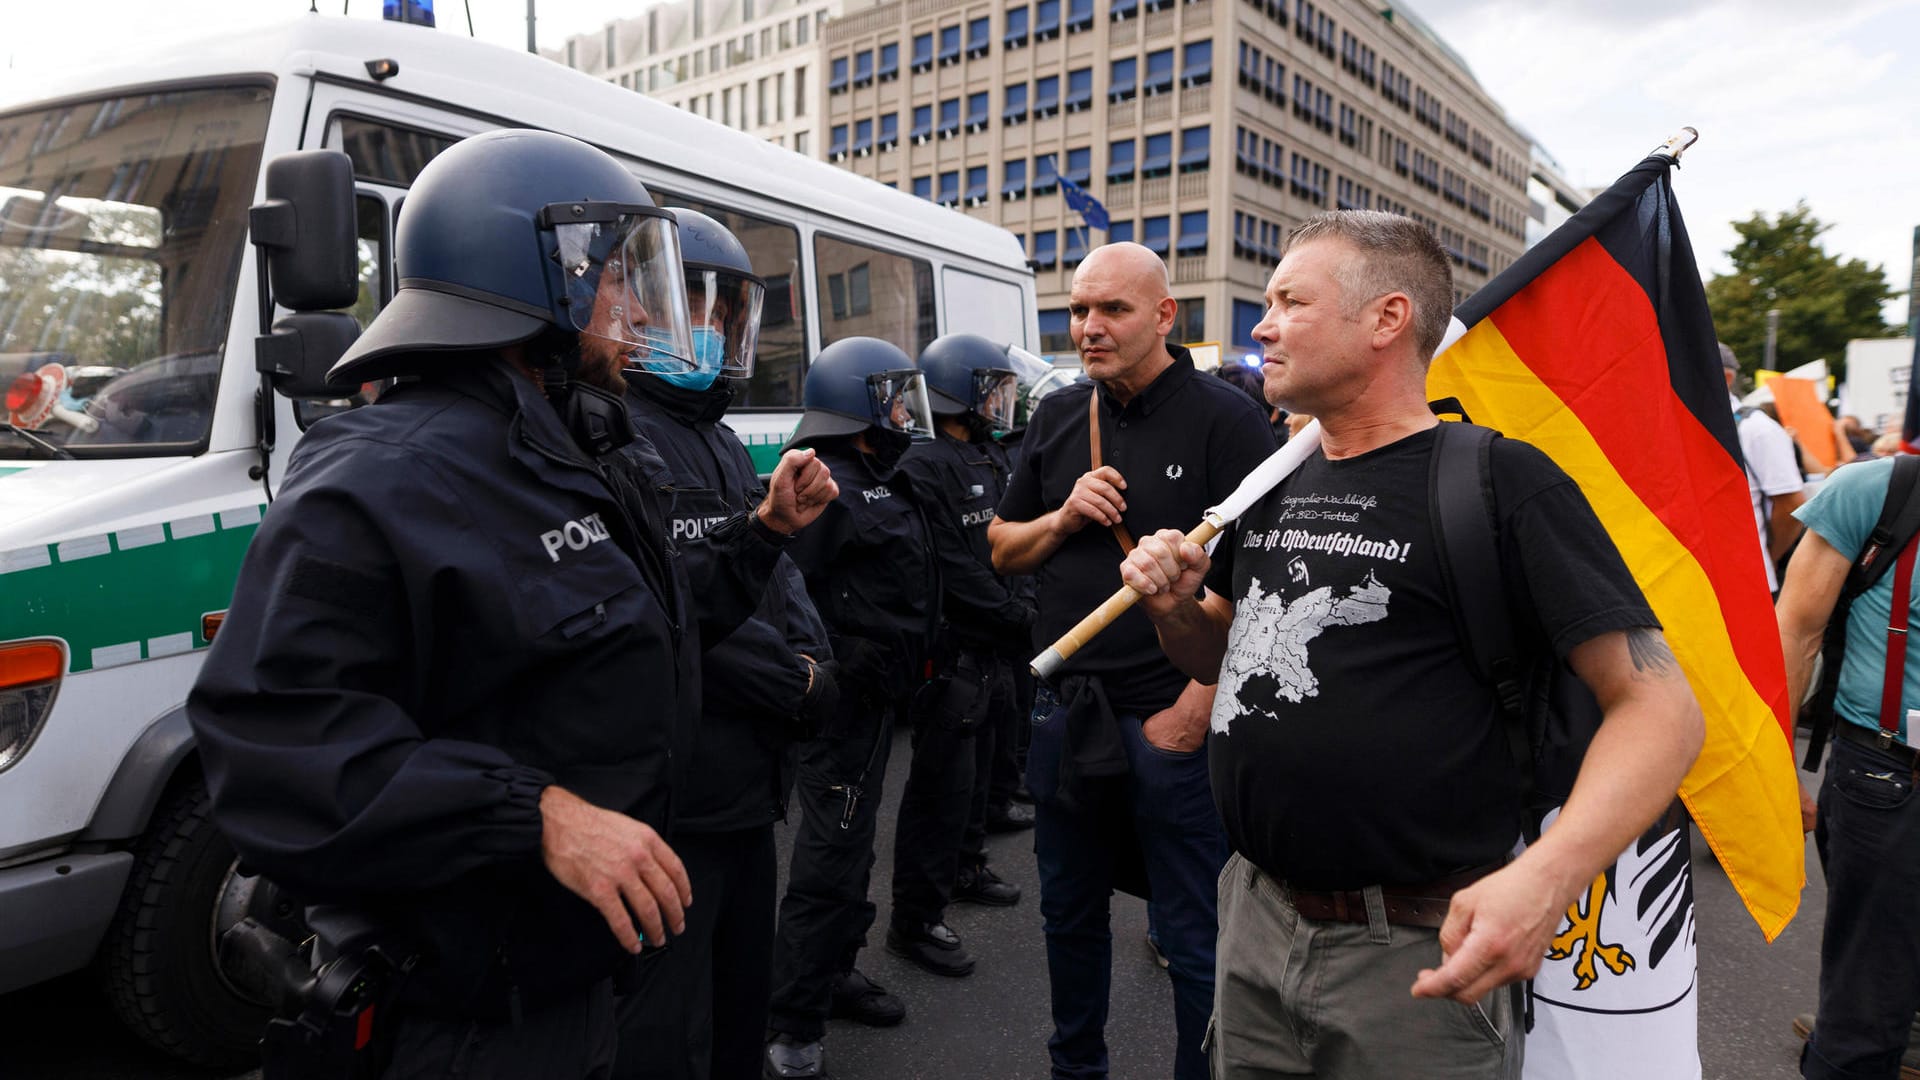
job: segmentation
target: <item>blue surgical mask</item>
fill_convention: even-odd
[[[725,336],[710,327],[703,326],[692,329],[693,358],[698,366],[691,370],[683,368],[678,361],[649,359],[647,353],[635,352],[638,369],[677,387],[693,390],[704,390],[712,385],[719,373],[725,353]],[[670,348],[671,336],[658,328],[646,327],[643,332],[649,341]]]

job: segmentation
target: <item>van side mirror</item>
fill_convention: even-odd
[[[360,329],[353,317],[343,312],[294,312],[275,323],[270,334],[256,338],[256,359],[258,370],[269,378],[278,393],[295,400],[324,400],[344,397],[351,391],[327,383],[327,373],[359,336]]]
[[[348,307],[356,301],[359,285],[353,176],[350,158],[340,151],[312,150],[284,153],[268,163],[266,173],[266,201],[251,207],[249,220],[253,243],[260,248],[267,264],[274,302],[298,312],[324,311]]]

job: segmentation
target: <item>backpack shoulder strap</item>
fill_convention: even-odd
[[[1873,585],[1895,564],[1895,558],[1920,532],[1920,457],[1902,454],[1894,459],[1887,492],[1876,524],[1848,572],[1823,635],[1821,679],[1813,696],[1807,700],[1800,714],[1810,722],[1811,731],[1802,767],[1809,772],[1817,769],[1833,722],[1832,707],[1844,658],[1847,622],[1852,602]]]
[[[1463,651],[1476,675],[1494,687],[1515,744],[1516,757],[1530,772],[1532,761],[1531,739],[1525,728],[1525,692],[1501,569],[1490,459],[1496,431],[1464,422],[1442,422],[1436,432],[1436,445],[1430,467],[1429,502],[1440,562]]]

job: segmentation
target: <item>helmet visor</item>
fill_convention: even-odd
[[[1054,390],[1071,383],[1073,379],[1073,371],[1055,367],[1039,356],[1016,345],[1009,345],[1006,350],[1009,368],[1016,374],[1019,398],[1017,403],[1016,426],[1024,425],[1041,398]]]
[[[987,426],[993,434],[1003,434],[1013,429],[1019,396],[1016,372],[1005,369],[976,369],[973,373],[971,409]]]
[[[916,439],[932,439],[934,432],[932,413],[922,372],[916,369],[878,371],[867,379],[875,425],[884,429],[906,433]]]
[[[731,378],[744,379],[752,375],[766,287],[758,278],[731,271],[695,267],[687,268],[686,281],[694,357],[700,370]]]
[[[668,371],[693,370],[695,364],[687,311],[685,283],[680,266],[677,229],[671,216],[659,209],[627,204],[581,202],[548,205],[539,219],[553,234],[551,259],[558,265],[565,289],[565,305],[574,331],[611,341]]]

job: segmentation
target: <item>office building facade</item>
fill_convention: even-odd
[[[1408,12],[1347,0],[893,0],[880,4],[848,0],[822,41],[824,157],[862,174],[996,223],[1020,237],[1036,267],[1043,341],[1052,352],[1070,352],[1065,312],[1072,271],[1090,247],[1113,240],[1138,240],[1166,257],[1180,309],[1173,337],[1182,342],[1222,342],[1230,356],[1245,353],[1286,229],[1306,216],[1341,206],[1403,213],[1431,226],[1453,258],[1458,294],[1470,294],[1525,249],[1530,147],[1456,56]],[[1062,196],[1063,176],[1101,201],[1112,221],[1106,231],[1087,229]]]

